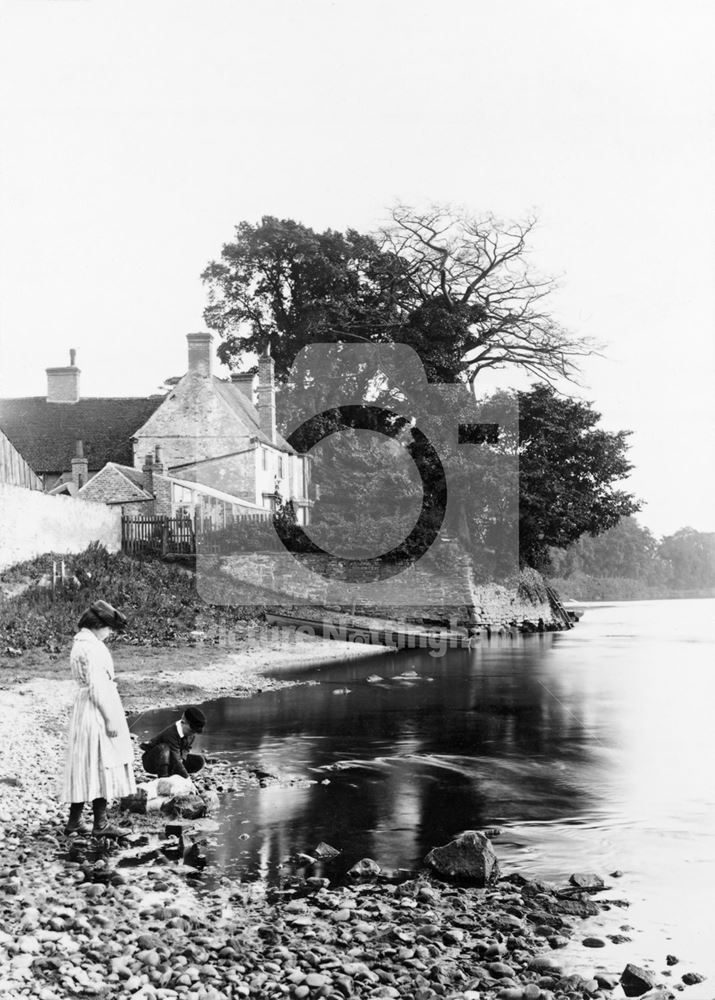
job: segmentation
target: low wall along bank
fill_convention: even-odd
[[[52,496],[22,487],[0,484],[0,570],[47,552],[76,553],[83,551],[93,542],[99,542],[111,552],[119,551],[121,544],[121,511],[108,506],[64,496]]]
[[[370,584],[341,585],[341,590],[358,613],[398,619],[412,616],[427,619],[453,619],[455,624],[500,626],[528,621],[536,624],[541,618],[546,626],[558,624],[559,620],[546,595],[534,592],[530,597],[521,587],[513,588],[494,583],[476,585],[467,559],[445,576],[424,562],[413,565],[398,576]],[[197,564],[199,587],[201,593],[201,575],[216,570],[240,582],[285,595],[286,603],[307,606],[329,607],[333,604],[334,586],[319,573],[321,557],[257,552],[206,558]],[[536,579],[541,580],[533,571],[528,571]]]

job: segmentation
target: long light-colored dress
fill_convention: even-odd
[[[61,802],[86,802],[98,798],[112,799],[132,794],[136,791],[133,769],[133,751],[126,720],[114,678],[114,668],[111,655],[104,643],[91,630],[82,628],[75,637],[70,656],[71,675],[78,685],[69,723],[67,755],[60,787]],[[117,737],[111,738],[107,735],[106,717],[110,722],[110,728],[117,732]]]

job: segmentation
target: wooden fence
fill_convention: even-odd
[[[40,491],[44,490],[42,482],[4,434],[0,430],[0,482]]]
[[[197,523],[188,517],[147,516],[137,517],[122,516],[122,551],[132,555],[194,554],[196,550],[196,535]]]
[[[151,516],[122,516],[122,551],[132,555],[156,555],[179,554],[194,555],[198,552],[207,553],[222,551],[226,533],[231,528],[216,528],[208,518],[203,520],[197,515],[193,519],[186,515],[173,517],[155,515]],[[235,519],[234,526],[270,522],[272,514],[268,511],[264,514],[251,514]]]

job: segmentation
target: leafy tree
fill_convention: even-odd
[[[707,533],[699,532],[690,527],[686,527],[662,539],[657,553],[667,566],[667,582],[676,589],[715,588],[715,533]]]
[[[265,216],[257,227],[245,221],[236,227],[234,241],[224,245],[220,260],[209,263],[202,276],[210,291],[205,321],[223,337],[218,356],[232,366],[241,365],[246,354],[262,352],[270,342],[279,380],[285,380],[297,353],[309,343],[341,341],[400,342],[412,345],[422,359],[431,382],[473,381],[485,369],[514,366],[543,379],[575,378],[578,358],[591,353],[591,343],[562,329],[544,307],[555,282],[535,276],[528,263],[528,244],[535,222],[505,223],[490,215],[474,218],[438,208],[423,213],[400,205],[392,213],[392,224],[374,235],[328,230],[320,234],[297,222]]]
[[[638,579],[645,582],[656,579],[661,564],[657,558],[658,542],[649,529],[640,525],[634,517],[623,517],[617,525],[596,537],[585,535],[566,549],[551,549],[549,555],[552,571],[555,576],[564,577],[580,574],[597,577]]]
[[[235,367],[242,363],[245,354],[260,353],[270,344],[278,381],[285,381],[296,354],[306,345],[319,342],[332,343],[341,340],[380,341],[399,325],[403,292],[402,264],[391,254],[381,250],[374,239],[349,229],[344,235],[331,229],[319,234],[297,222],[265,216],[257,226],[244,221],[236,227],[234,241],[223,246],[220,260],[211,262],[201,275],[209,290],[209,303],[204,316],[209,327],[218,331],[223,340],[217,353],[223,362]]]
[[[625,478],[632,467],[626,456],[628,431],[608,432],[597,427],[600,416],[588,403],[559,396],[550,386],[539,384],[527,392],[519,392],[519,520],[520,558],[522,563],[540,568],[549,566],[549,546],[566,547],[587,533],[595,536],[615,526],[621,518],[629,516],[641,508],[640,502],[624,490],[616,488],[617,483]]]

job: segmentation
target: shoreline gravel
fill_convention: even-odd
[[[98,855],[94,841],[69,840],[61,834],[66,812],[54,796],[73,688],[65,655],[56,662],[4,664],[0,681],[6,727],[0,770],[0,996],[61,1000],[69,996],[209,1000],[242,997],[348,1000],[353,997],[482,1000],[573,1000],[624,996],[613,973],[603,969],[590,978],[569,975],[558,956],[583,918],[600,910],[589,891],[555,887],[516,875],[483,889],[445,884],[425,873],[401,883],[373,880],[335,888],[319,878],[300,880],[278,891],[214,874],[210,888],[195,891],[203,876],[192,867],[159,854],[148,864],[121,868],[122,847],[114,845]],[[171,650],[113,646],[119,688],[127,713],[232,695],[240,697],[297,682],[265,673],[378,653],[375,649],[310,639],[295,643],[269,633],[254,644],[234,650],[203,647]],[[138,832],[164,829],[167,817],[157,815],[135,818]]]

